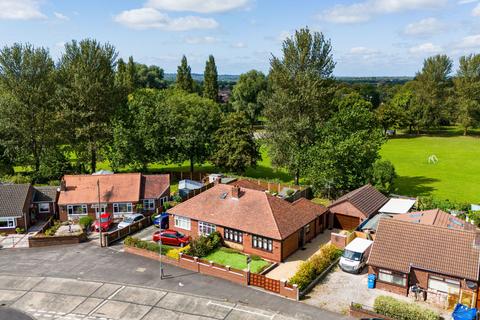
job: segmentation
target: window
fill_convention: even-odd
[[[14,228],[16,227],[15,218],[0,218],[0,229]]]
[[[50,211],[50,204],[47,202],[43,202],[38,204],[38,208],[40,213],[49,213]]]
[[[114,203],[113,206],[113,211],[115,215],[120,215],[124,214],[133,213],[132,207],[132,203]]]
[[[143,202],[143,208],[146,210],[154,210],[155,208],[155,200],[153,199],[144,199]]]
[[[460,281],[445,278],[434,276],[429,276],[428,283],[428,289],[430,290],[434,290],[446,293],[453,294],[459,294],[460,292]]]
[[[310,224],[308,224],[304,227],[305,233],[306,234],[308,234],[310,231]]]
[[[108,204],[100,204],[100,211],[98,204],[92,204],[91,207],[95,209],[96,216],[98,219],[99,215],[99,214],[103,214],[106,213],[107,205]]]
[[[406,287],[407,283],[406,275],[404,274],[395,274],[388,270],[386,270],[380,269],[379,272],[378,277],[379,281],[381,281],[401,286]]]
[[[68,205],[67,208],[68,215],[87,215],[88,211],[87,210],[87,205],[85,204],[81,204],[83,205]]]
[[[273,241],[270,239],[254,235],[253,234],[252,243],[253,248],[257,248],[263,250],[271,252],[273,251]]]
[[[164,203],[168,201],[168,197],[163,197],[161,198],[160,199],[160,205],[161,207]]]
[[[224,239],[228,241],[239,243],[243,243],[243,232],[237,230],[226,228],[224,230]]]
[[[176,216],[175,215],[174,220],[175,227],[186,230],[191,230],[191,220],[188,218],[180,216]]]
[[[207,236],[216,231],[216,226],[213,224],[208,223],[201,221],[199,221],[198,229],[199,233],[199,235],[205,235]]]

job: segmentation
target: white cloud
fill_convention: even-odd
[[[480,4],[478,4],[472,11],[472,15],[478,17],[480,16]]]
[[[455,47],[463,49],[480,49],[480,34],[478,34],[476,35],[466,36],[455,45]]]
[[[174,31],[183,31],[195,29],[209,29],[216,28],[219,24],[213,19],[194,16],[188,16],[176,18],[172,18],[165,14],[153,8],[142,8],[138,9],[127,10],[122,12],[114,18],[115,21],[133,29],[158,29]]]
[[[435,34],[444,30],[445,26],[442,22],[435,18],[431,17],[432,18],[427,18],[407,25],[404,31],[405,34],[413,36],[422,36],[431,35]]]
[[[224,12],[246,7],[250,0],[149,0],[145,6],[169,11],[186,11],[202,13],[213,13]]]
[[[371,19],[375,16],[385,14],[389,14],[420,9],[430,9],[444,6],[449,0],[367,0],[362,2],[358,2],[350,5],[337,5],[323,12],[320,16],[321,19],[335,23],[357,23],[369,21]]]
[[[230,46],[233,48],[245,48],[248,46],[243,42],[237,42],[235,43],[234,43]]]
[[[457,3],[461,5],[466,4],[477,2],[479,0],[461,0],[457,2]]]
[[[58,19],[60,20],[64,20],[66,21],[70,20],[69,17],[63,14],[58,12],[54,12],[54,16]]]
[[[47,18],[40,10],[38,1],[33,0],[0,0],[0,19],[13,20],[28,20],[32,19]]]
[[[410,53],[415,54],[435,54],[439,53],[443,51],[442,47],[439,46],[429,42],[430,43],[424,43],[417,46],[411,47],[409,50]]]
[[[350,54],[358,55],[373,54],[378,53],[378,50],[364,47],[354,47],[349,50]]]
[[[219,41],[217,38],[209,36],[205,36],[203,37],[187,37],[184,41],[188,44],[211,44]]]

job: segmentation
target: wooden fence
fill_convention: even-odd
[[[216,183],[212,182],[198,189],[191,190],[184,198],[183,196],[183,201],[185,201],[207,190],[213,187],[215,184]]]
[[[102,234],[103,242],[103,246],[109,246],[110,244],[115,242],[131,234],[149,226],[153,223],[150,217],[146,217],[142,219],[127,226],[127,227],[108,232]]]

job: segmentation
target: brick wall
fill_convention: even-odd
[[[299,230],[284,240],[283,239],[282,248],[282,260],[286,259],[286,258],[292,254],[298,249],[299,241],[299,232],[304,232],[301,230]],[[312,231],[309,233],[313,233],[313,229]]]
[[[341,249],[346,248],[347,236],[343,234],[333,233],[332,231],[331,235],[331,239],[330,240],[332,244]]]
[[[86,241],[87,237],[83,232],[81,235],[69,236],[54,236],[52,237],[42,236],[28,237],[29,247],[40,247],[60,245],[75,244]]]

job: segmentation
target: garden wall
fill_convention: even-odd
[[[349,315],[356,318],[365,319],[377,319],[394,320],[394,319],[378,314],[368,309],[363,306],[354,306],[353,303],[350,307],[349,311]]]
[[[83,242],[87,240],[86,234],[84,233],[79,235],[59,236],[51,236],[37,235],[33,237],[28,237],[29,247],[42,247],[60,245],[77,244]]]

